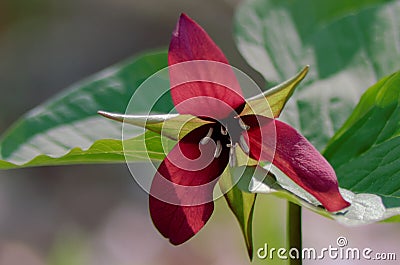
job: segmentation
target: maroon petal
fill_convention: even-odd
[[[204,145],[198,143],[209,131],[210,125],[205,125],[196,129],[184,137],[172,150],[161,164],[153,180],[151,188],[149,202],[150,213],[154,224],[163,236],[169,239],[171,243],[177,245],[185,242],[198,232],[205,224],[211,216],[214,207],[213,202],[213,190],[218,179],[226,167],[228,160],[228,149],[224,148],[218,158],[214,158],[215,146],[214,142],[210,141]]]
[[[225,56],[220,49],[212,40],[209,36],[199,25],[186,15],[182,13],[171,39],[168,56],[172,98],[178,112],[185,114],[191,114],[197,116],[205,116],[220,119],[227,117],[233,109],[237,110],[245,103],[240,86],[234,73]]]
[[[296,183],[319,200],[326,209],[332,212],[340,210],[351,205],[345,201],[339,192],[336,175],[332,167],[313,145],[303,136],[290,126],[280,121],[260,116],[251,115],[242,118],[250,127],[250,129],[245,137],[250,144],[250,156],[255,159],[260,160],[266,160],[270,161]],[[273,146],[275,138],[276,142],[275,154]]]

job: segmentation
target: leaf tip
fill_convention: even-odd
[[[120,114],[112,113],[100,110],[96,112],[98,113],[98,114],[106,118],[121,122],[125,121],[124,120],[124,116]]]
[[[302,69],[297,75],[297,76],[300,81],[308,74],[310,67],[310,65],[305,65]]]
[[[100,110],[99,111],[98,109],[97,114],[104,116],[107,115],[107,112]]]

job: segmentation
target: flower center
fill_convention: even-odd
[[[219,157],[224,147],[225,148],[229,148],[229,163],[231,167],[235,166],[237,164],[236,147],[239,145],[243,152],[247,154],[249,153],[249,147],[243,135],[243,132],[249,130],[251,127],[244,123],[242,119],[238,116],[234,116],[220,121],[216,121],[215,125],[209,129],[208,133],[205,137],[201,139],[200,144],[204,145],[208,143],[212,139],[216,145],[214,155],[215,159]]]

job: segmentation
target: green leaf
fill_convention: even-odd
[[[344,125],[332,139],[324,153],[326,157],[335,169],[341,186],[354,192],[375,194],[381,197],[386,208],[400,207],[400,104],[400,72],[397,72],[384,78],[366,91],[353,113]]]
[[[0,143],[0,157],[4,160],[0,162],[0,168],[8,168],[18,166],[27,166],[50,165],[78,163],[89,163],[120,162],[124,161],[121,139],[121,124],[104,118],[97,114],[98,109],[114,112],[124,113],[130,98],[142,82],[157,71],[167,66],[167,57],[165,52],[159,52],[140,56],[106,69],[83,81],[78,83],[29,112],[18,121],[4,134]],[[153,110],[162,113],[167,113],[174,107],[168,94],[159,100]],[[139,110],[153,104],[143,97],[135,108]],[[141,158],[141,154],[144,150],[139,148],[136,153],[130,154],[132,159]],[[142,134],[144,130],[132,128],[132,137]],[[152,158],[158,159],[162,157],[157,150]],[[155,91],[147,90],[149,97],[153,99]],[[133,142],[143,139],[144,136],[138,136]]]
[[[387,74],[397,70],[400,54],[398,50],[400,20],[396,17],[400,12],[400,1],[364,0],[357,1],[335,0],[318,1],[314,0],[295,1],[289,0],[248,0],[238,9],[235,19],[235,35],[237,46],[247,62],[263,75],[265,79],[274,83],[287,79],[304,65],[310,65],[310,72],[306,80],[289,101],[281,118],[298,129],[321,151],[329,140],[342,125],[350,114],[365,89]]]
[[[235,171],[241,173],[240,180],[237,186],[244,192],[268,194],[282,198],[304,207],[312,211],[321,215],[337,221],[340,223],[351,226],[369,224],[384,220],[392,217],[391,221],[396,221],[393,217],[400,214],[400,207],[387,209],[384,205],[381,198],[374,194],[363,193],[357,194],[345,189],[339,189],[345,200],[351,202],[351,206],[341,212],[335,213],[331,213],[323,209],[315,198],[299,186],[278,169],[272,166],[273,175],[262,167],[247,167],[244,171],[240,168]],[[237,179],[239,176],[235,176]]]
[[[100,163],[122,163],[126,161],[132,161],[136,162],[141,161],[158,160],[162,160],[165,158],[165,154],[169,152],[175,144],[174,141],[164,138],[158,134],[153,132],[147,132],[134,138],[124,141],[113,139],[104,139],[95,141],[92,146],[84,150],[78,147],[72,149],[66,154],[58,157],[54,157],[42,154],[23,164],[17,164],[2,160],[0,162],[0,169],[7,169],[28,167],[60,165],[77,164]]]
[[[219,182],[219,186],[227,202],[229,207],[235,216],[238,221],[242,231],[250,259],[251,261],[253,257],[252,223],[253,214],[256,198],[256,194],[247,193],[240,190],[237,185],[233,185],[234,181],[232,177],[231,172],[228,166],[221,176]]]

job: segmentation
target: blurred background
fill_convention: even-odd
[[[0,171],[0,265],[96,265],[199,264],[232,265],[249,263],[240,229],[224,200],[217,200],[214,215],[205,228],[193,239],[182,246],[176,247],[169,244],[153,227],[147,209],[147,195],[137,186],[125,165],[101,165],[35,168],[18,170]],[[247,65],[237,51],[232,36],[232,22],[235,8],[240,0],[145,0],[73,0],[67,1],[45,0],[0,0],[0,134],[25,112],[76,81],[129,57],[144,51],[168,47],[170,35],[181,12],[185,12],[201,24],[225,53],[232,64],[252,76],[256,81],[261,82],[261,77]],[[315,214],[304,211],[303,232],[305,247],[321,248],[336,244],[337,236],[346,236],[351,247],[369,247],[376,251],[399,252],[400,226],[393,224],[376,224],[353,229],[342,226]],[[266,196],[259,196],[254,219],[255,248],[263,247],[264,243],[277,248],[285,246],[285,201]],[[304,264],[364,264],[366,261],[305,261]],[[254,264],[286,264],[280,260],[260,260],[255,256]]]

